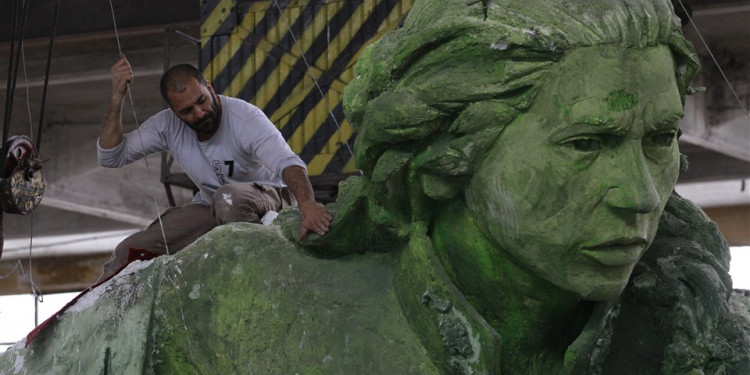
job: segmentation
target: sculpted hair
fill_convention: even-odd
[[[169,103],[167,92],[182,92],[191,78],[196,79],[202,86],[206,86],[207,82],[200,71],[195,67],[189,64],[180,64],[172,67],[164,73],[160,81],[160,91],[163,98],[166,103]]]

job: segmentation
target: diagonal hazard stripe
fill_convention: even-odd
[[[331,117],[335,117],[340,123],[343,118],[343,109],[341,101],[337,103],[330,113],[318,114],[326,117],[322,118],[315,119],[323,121],[309,136],[305,145],[299,154],[306,155],[313,155],[321,153],[333,153],[328,150],[335,150],[335,144],[338,139],[333,139],[332,135],[341,136],[337,132],[338,127]],[[348,137],[345,133],[343,139]],[[344,131],[342,125],[342,132]]]
[[[328,30],[327,26],[329,14],[333,11],[338,12],[346,3],[341,1],[321,6],[317,6],[309,11],[316,15],[304,26],[304,31],[293,35],[287,31],[279,45],[284,46],[284,53],[277,59],[271,59],[267,58],[256,72],[253,78],[257,82],[264,82],[255,90],[250,90],[252,85],[246,85],[241,95],[250,96],[249,91],[254,91],[263,95],[256,94],[254,102],[259,108],[266,108],[270,100],[275,97],[281,86],[280,83],[285,81],[294,70],[294,66],[301,57],[299,53],[302,49],[302,45],[307,44],[323,32]],[[298,22],[293,23],[287,18],[283,18],[279,25],[288,29],[290,25],[293,31],[302,29]]]
[[[376,12],[372,12],[368,18],[351,38],[345,49],[346,53],[340,54],[334,63],[333,68],[322,75],[319,80],[321,87],[325,90],[322,94],[326,96],[328,100],[321,100],[321,93],[313,92],[307,95],[307,101],[312,97],[317,103],[305,106],[298,106],[295,112],[307,112],[303,122],[292,122],[288,124],[282,124],[282,134],[289,137],[290,144],[297,144],[308,134],[312,134],[321,123],[313,121],[315,117],[319,117],[321,111],[327,111],[328,105],[332,107],[341,100],[341,91],[326,89],[329,83],[336,77],[342,75],[343,71],[349,70],[366,46],[359,40],[371,40],[367,35],[361,35],[367,32],[367,26],[375,30],[373,24],[377,24],[382,33],[396,25],[382,26],[388,23],[388,17],[378,17]],[[391,5],[384,1],[379,5],[380,11]],[[299,118],[299,114],[295,113],[287,119]],[[331,99],[336,96],[336,100]]]
[[[329,40],[329,35],[320,35],[307,49],[316,55],[309,56],[308,63],[312,63],[309,69],[300,58],[292,69],[306,71],[305,75],[296,82],[286,78],[276,95],[284,98],[280,105],[274,105],[273,101],[263,109],[272,114],[272,121],[276,118],[282,119],[286,113],[295,111],[306,97],[304,93],[316,89],[311,75],[317,79],[325,74],[324,70],[317,67],[326,65],[327,61],[338,59],[343,51],[342,49],[331,49],[330,45],[340,45],[350,39],[355,33],[338,32],[342,30],[359,30],[363,23],[363,17],[356,17],[352,15],[359,12],[370,15],[378,2],[374,0],[366,0],[355,9],[343,9],[337,13],[337,17],[345,18],[346,22],[340,22],[334,38]],[[345,82],[338,82],[337,91],[343,91]],[[283,129],[287,124],[279,122],[278,126]],[[340,74],[335,74],[336,78]],[[332,80],[329,84],[336,81]],[[332,19],[329,23],[333,23]]]
[[[362,1],[352,0],[331,16],[329,12],[328,22],[325,33],[320,33],[312,40],[304,41],[307,46],[305,54],[308,63],[322,73],[322,65],[321,57],[334,59],[340,51],[331,50],[330,46],[339,38],[348,39],[351,33],[341,33],[341,30],[357,30],[359,17],[353,17],[352,14],[358,12],[366,13],[371,11],[377,2],[376,0],[366,0]],[[266,113],[274,114],[281,107],[286,105],[285,101],[294,97],[296,93],[304,92],[311,82],[305,73],[310,71],[303,58],[298,57],[291,68],[292,72],[302,72],[303,74],[296,75],[292,74],[282,82],[279,89],[263,108]],[[299,50],[291,52],[299,53]]]
[[[258,82],[265,82],[270,78],[275,78],[273,68],[279,66],[279,60],[288,59],[284,46],[291,43],[287,40],[291,38],[287,32],[288,22],[292,23],[294,28],[303,29],[309,21],[305,15],[316,3],[311,1],[305,9],[295,6],[290,6],[285,9],[280,22],[278,22],[278,10],[274,7],[269,7],[266,11],[266,18],[272,18],[276,20],[274,27],[266,33],[266,38],[253,37],[253,44],[256,48],[253,52],[255,58],[246,59],[240,70],[234,77],[227,92],[231,96],[241,97],[254,103],[258,107],[263,108],[264,105],[258,103],[258,93],[269,91],[267,87],[262,87],[248,91],[247,88],[258,87]],[[256,60],[263,59],[261,63]]]
[[[346,146],[342,145],[338,148],[331,159],[325,167],[319,174],[332,174],[354,172],[358,170],[356,167],[354,157],[349,150],[353,148],[354,141],[357,135],[353,133],[347,138],[348,149]]]
[[[242,53],[244,41],[249,38],[250,33],[262,35],[266,33],[268,29],[272,29],[276,19],[266,20],[265,11],[269,4],[268,2],[255,2],[242,17],[242,20],[233,33],[226,38],[218,53],[214,53],[214,58],[204,67],[204,75],[215,81],[229,81],[233,73],[231,67],[236,66],[241,64],[244,57]],[[227,94],[226,87],[214,87],[220,92]],[[267,26],[265,30],[260,25]]]
[[[352,153],[354,140],[357,137],[352,126],[345,118],[341,123],[341,131],[332,135],[328,142],[328,152],[335,150],[334,155],[325,167],[319,174],[347,173],[359,171],[356,165],[356,161]],[[386,33],[396,28],[411,8],[415,0],[400,0],[397,5],[393,8],[388,16],[387,21],[381,23],[377,30],[377,34],[370,40],[378,40]],[[347,65],[345,72],[346,78],[343,79],[349,83],[353,77],[354,71],[353,66],[369,44],[369,42],[361,46]],[[345,139],[348,147],[341,143]]]
[[[213,3],[217,4],[210,10],[210,13],[203,19],[201,29],[201,35],[208,36],[215,35],[230,12],[230,10],[234,8],[236,1],[234,0],[220,0],[215,2],[211,1],[206,3],[208,8]],[[205,48],[210,38],[202,39],[201,48]]]

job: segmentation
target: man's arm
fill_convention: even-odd
[[[298,237],[299,241],[303,240],[311,231],[323,236],[329,229],[332,217],[328,210],[314,200],[313,190],[305,170],[299,166],[289,166],[283,170],[282,177],[289,188],[296,198],[302,218],[302,225]]]
[[[123,55],[111,68],[112,82],[112,94],[111,101],[103,122],[100,137],[100,146],[104,149],[109,149],[113,148],[121,143],[123,138],[123,133],[121,117],[123,101],[127,92],[127,86],[133,79],[133,73],[130,64]]]

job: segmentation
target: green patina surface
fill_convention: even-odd
[[[333,260],[314,257],[281,237],[279,228],[247,224],[230,224],[214,230],[175,256],[157,258],[140,271],[116,278],[91,292],[98,297],[63,314],[25,349],[17,347],[0,356],[0,374],[309,374],[423,374],[438,373],[417,336],[410,331],[391,287],[393,256],[381,254],[352,255]]]
[[[634,94],[626,92],[625,90],[617,90],[611,92],[606,99],[608,110],[618,112],[628,110],[634,108],[638,103],[638,96]]]

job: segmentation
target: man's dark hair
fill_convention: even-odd
[[[207,83],[201,72],[195,67],[189,64],[180,64],[172,67],[164,73],[160,81],[160,91],[164,100],[169,104],[169,100],[167,94],[170,91],[178,93],[184,91],[191,77],[196,79],[200,84],[206,87]]]

